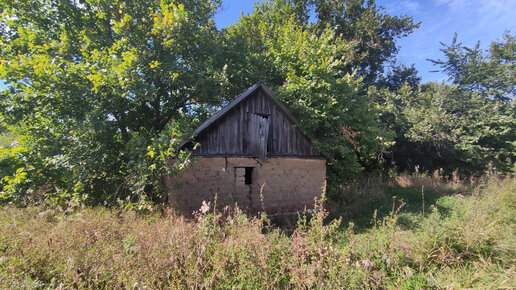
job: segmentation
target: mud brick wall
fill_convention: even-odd
[[[169,201],[171,205],[188,214],[199,209],[204,201],[213,203],[217,195],[217,206],[221,208],[227,205],[237,204],[242,209],[256,212],[264,210],[269,213],[286,213],[313,207],[314,198],[321,196],[326,176],[325,159],[285,158],[270,157],[264,161],[254,158],[204,157],[193,164],[186,170],[175,176],[166,178],[166,184],[169,190]],[[246,166],[248,173],[246,179]]]

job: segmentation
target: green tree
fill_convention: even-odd
[[[369,92],[372,98],[376,100],[380,111],[379,120],[395,133],[395,144],[391,149],[388,158],[400,170],[413,171],[417,165],[422,170],[432,171],[442,169],[449,173],[456,171],[470,175],[482,174],[488,169],[506,173],[514,171],[516,159],[516,122],[514,93],[515,65],[516,48],[513,37],[506,33],[503,41],[492,42],[490,50],[486,51],[480,49],[478,44],[473,49],[457,44],[456,36],[450,46],[443,44],[444,60],[432,61],[441,67],[449,76],[452,84],[429,83],[416,86],[407,81],[403,86],[394,78],[387,77],[383,88],[370,87]]]
[[[383,72],[385,64],[389,61],[393,61],[398,51],[396,40],[409,34],[415,29],[419,27],[419,23],[415,23],[411,17],[401,16],[390,16],[381,6],[377,6],[374,0],[277,0],[273,1],[265,1],[264,4],[282,9],[288,5],[288,11],[283,10],[285,17],[294,17],[295,22],[317,35],[323,35],[329,26],[341,40],[347,43],[348,49],[338,58],[345,58],[345,63],[340,67],[343,76],[347,73],[362,77],[365,84],[372,85]]]
[[[219,4],[219,0],[159,1],[131,0],[124,1],[90,0],[71,1],[65,0],[0,1],[0,77],[10,87],[1,94],[1,121],[16,127],[27,138],[25,145],[29,148],[24,171],[34,182],[27,188],[18,190],[33,191],[46,188],[49,193],[64,197],[77,192],[87,193],[92,203],[125,197],[128,193],[140,197],[150,192],[166,162],[162,154],[172,154],[179,130],[170,125],[173,119],[187,123],[195,118],[191,113],[207,104],[216,104],[218,77],[213,68],[218,33],[214,24],[213,17]]]
[[[353,48],[345,54],[349,62],[342,69],[350,74],[353,70],[357,70],[357,74],[363,77],[366,84],[371,85],[383,72],[385,63],[394,59],[398,51],[396,44],[397,39],[408,35],[415,29],[419,27],[419,23],[414,23],[412,17],[400,16],[392,16],[386,13],[384,9],[376,4],[374,0],[310,0],[308,8],[313,8],[315,12],[317,20],[314,26],[315,29],[322,31],[328,26],[334,28],[337,35],[341,35],[342,39],[354,44]]]
[[[261,79],[271,86],[278,96],[300,119],[300,129],[312,138],[314,144],[319,151],[329,158],[328,177],[332,189],[349,180],[366,167],[371,167],[378,162],[378,155],[389,143],[390,137],[375,119],[376,112],[371,102],[363,92],[363,78],[342,69],[348,65],[347,55],[353,51],[354,43],[339,36],[334,28],[328,26],[322,31],[311,29],[307,22],[299,17],[296,5],[286,1],[262,2],[252,14],[241,17],[239,22],[225,30],[226,39],[225,45],[228,55],[233,55],[226,65],[224,74],[227,79],[225,91],[236,93],[235,87],[243,87]]]
[[[408,84],[412,88],[416,89],[421,82],[421,78],[418,74],[418,72],[413,63],[410,67],[408,67],[402,64],[400,65],[392,65],[388,71],[384,75],[380,76],[378,81],[377,81],[376,85],[380,87],[387,87],[390,91],[395,92],[401,88],[404,84]]]
[[[451,44],[449,45],[442,43],[441,51],[445,54],[443,59],[429,60],[440,67],[442,71],[448,75],[451,82],[460,85],[460,88],[465,91],[476,91],[488,96],[496,101],[508,102],[516,96],[516,36],[510,34],[507,30],[503,36],[503,40],[493,41],[489,49],[484,50],[480,48],[480,41],[473,48],[467,47],[457,42],[457,35],[456,33]]]
[[[379,119],[395,133],[395,144],[391,149],[387,158],[401,171],[413,171],[417,167],[422,171],[433,171],[442,169],[447,174],[451,174],[454,170],[467,175],[477,175],[482,174],[487,170],[494,170],[505,173],[514,171],[516,159],[516,124],[515,103],[505,104],[492,102],[479,92],[465,92],[457,85],[451,85],[432,83],[427,83],[413,90],[407,83],[397,92],[391,92],[386,89],[378,90],[374,88],[370,89],[370,95],[379,100],[378,107],[382,112]]]

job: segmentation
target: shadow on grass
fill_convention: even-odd
[[[374,227],[375,220],[378,223],[394,212],[398,211],[398,225],[409,228],[418,223],[423,216],[423,210],[427,215],[431,210],[432,206],[436,206],[442,214],[446,214],[448,208],[439,206],[438,200],[443,197],[466,192],[467,186],[457,182],[447,182],[437,177],[402,175],[394,179],[385,180],[378,177],[368,177],[342,188],[342,191],[328,200],[328,206],[330,213],[329,219],[342,218],[341,227],[348,227],[349,223],[353,223],[355,232],[362,232]]]

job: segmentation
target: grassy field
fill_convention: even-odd
[[[492,179],[467,186],[455,180],[444,181],[437,177],[419,176],[400,176],[395,179],[383,180],[376,178],[365,179],[343,188],[340,203],[327,203],[328,211],[318,207],[312,219],[301,218],[296,229],[284,230],[269,225],[266,218],[250,218],[238,212],[207,212],[190,221],[168,210],[156,210],[152,213],[139,214],[93,207],[70,212],[50,207],[17,208],[12,206],[0,207],[0,288],[74,287],[117,288],[203,288],[207,287],[228,288],[419,288],[516,288],[516,179]]]

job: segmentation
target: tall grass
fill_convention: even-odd
[[[457,175],[450,179],[443,177],[437,172],[431,175],[417,173],[412,175],[406,174],[401,174],[392,178],[387,178],[375,175],[360,178],[352,183],[342,187],[340,191],[328,204],[332,218],[343,217],[345,223],[352,221],[358,231],[370,228],[375,216],[378,221],[389,215],[400,204],[405,203],[400,216],[401,222],[416,222],[421,219],[424,209],[436,204],[438,198],[455,194],[469,194],[474,187],[471,182],[460,181]]]
[[[378,209],[379,202],[385,202],[385,213],[378,213],[375,221],[369,211],[369,226],[364,225],[358,233],[354,224],[337,219],[328,219],[328,212],[318,205],[312,218],[301,218],[296,229],[287,235],[281,230],[270,225],[265,217],[250,218],[238,211],[217,212],[205,209],[194,219],[189,220],[170,211],[140,215],[134,213],[96,208],[83,209],[74,213],[63,212],[58,209],[4,207],[0,209],[0,288],[76,287],[111,288],[313,288],[412,288],[423,287],[476,288],[516,287],[516,232],[516,179],[494,180],[466,190],[455,185],[436,183],[434,188],[425,183],[427,208],[424,216],[421,212],[421,177],[410,182],[406,181],[371,181],[369,185],[378,190],[375,203],[366,207],[368,211]],[[411,192],[419,196],[410,198]]]

